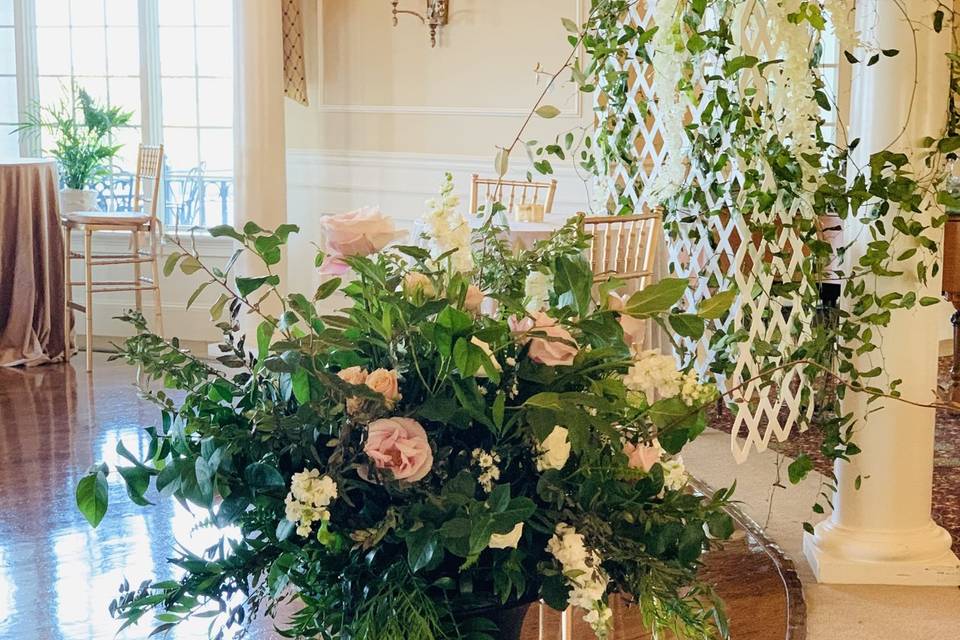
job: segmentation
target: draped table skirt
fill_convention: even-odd
[[[60,220],[58,177],[56,165],[53,161],[33,159],[0,161],[0,366],[37,365],[63,360],[72,347],[65,344],[64,281],[64,251]]]

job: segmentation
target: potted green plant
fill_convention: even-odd
[[[133,114],[118,107],[108,107],[97,103],[84,89],[80,88],[72,99],[64,98],[56,105],[34,109],[17,129],[39,136],[44,131],[50,132],[54,141],[54,146],[44,151],[57,159],[62,173],[64,186],[61,192],[61,209],[64,213],[82,210],[95,210],[97,206],[97,193],[89,187],[98,179],[105,175],[112,160],[123,146],[114,143],[112,134],[117,128],[127,126]]]

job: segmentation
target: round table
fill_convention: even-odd
[[[64,252],[60,221],[58,168],[53,160],[31,159],[0,160],[0,274],[0,360],[0,366],[35,365],[63,360],[67,351],[64,306]]]

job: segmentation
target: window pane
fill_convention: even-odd
[[[125,111],[129,111],[133,113],[131,121],[131,125],[139,126],[141,122],[140,109],[140,87],[138,78],[110,78],[108,81],[110,100],[110,105],[119,107]]]
[[[80,27],[72,30],[73,75],[82,75],[98,76],[105,75],[107,71],[106,64],[105,33],[103,28],[91,27]]]
[[[14,76],[0,76],[0,123],[15,123],[19,122],[17,101],[16,80]]]
[[[58,104],[63,100],[69,101],[70,83],[68,77],[40,77],[39,82],[40,104],[46,107],[52,107]]]
[[[70,30],[66,28],[54,27],[56,28],[38,27],[37,32],[37,39],[38,67],[40,75],[61,76],[67,76],[71,74],[70,57]]]
[[[106,0],[105,4],[107,24],[113,26],[134,26],[138,25],[138,3],[132,0]]]
[[[17,134],[12,134],[14,127],[8,126],[0,125],[0,158],[19,157],[19,140]]]
[[[109,67],[110,76],[139,76],[139,35],[136,27],[112,27],[106,30],[107,48],[107,60]]]
[[[0,30],[0,74],[16,74],[15,40],[15,36],[13,28],[3,26]]]
[[[199,133],[200,153],[201,159],[205,164],[207,173],[231,173],[233,168],[233,135],[231,130],[225,129],[201,129]]]
[[[13,0],[0,0],[0,25],[13,25],[14,23]]]
[[[218,27],[197,27],[197,63],[199,75],[204,76],[228,77],[232,76],[232,33],[230,28]]]
[[[198,141],[196,128],[164,128],[163,134],[164,138],[164,149],[171,172],[185,172],[198,165],[197,145]]]
[[[104,23],[103,0],[71,0],[71,21],[74,26],[102,26]]]
[[[232,81],[227,79],[200,79],[199,84],[199,126],[221,126],[228,127],[232,126],[233,114],[233,92]]]
[[[43,26],[65,26],[69,24],[70,13],[70,9],[68,0],[36,0],[36,17],[38,25]]]
[[[194,25],[194,4],[193,0],[163,0],[159,3],[159,24],[167,26],[174,25]]]
[[[160,27],[160,42],[161,76],[193,76],[196,72],[196,64],[194,46],[194,31],[192,27]]]
[[[196,12],[196,24],[207,26],[228,26],[232,25],[232,19],[233,5],[232,0],[203,0],[197,3]]]
[[[194,79],[162,78],[161,84],[163,99],[163,125],[168,126],[196,126],[196,91]]]
[[[116,144],[123,145],[113,163],[117,166],[121,167],[130,172],[135,171],[138,146],[141,140],[140,128],[130,127],[124,127],[115,132],[113,137]]]

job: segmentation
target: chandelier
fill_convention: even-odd
[[[401,14],[406,14],[414,16],[420,19],[429,29],[430,35],[431,47],[436,47],[438,30],[448,22],[449,10],[449,0],[425,0],[426,4],[426,8],[423,14],[415,11],[402,9],[399,8],[400,0],[391,0],[394,27],[398,26],[398,16]]]

